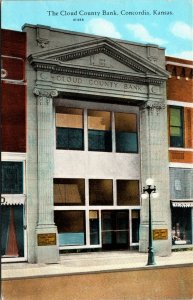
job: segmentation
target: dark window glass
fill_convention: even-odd
[[[112,150],[112,142],[111,121],[111,116],[110,112],[100,111],[89,110],[88,113],[88,147],[89,151],[96,151],[111,152]]]
[[[113,205],[113,181],[108,179],[90,179],[89,182],[89,201],[90,205]]]
[[[3,162],[1,163],[2,179],[2,193],[5,194],[22,194],[23,192],[23,163],[21,162]]]
[[[139,241],[139,234],[140,218],[140,211],[138,210],[132,210],[132,242],[134,243],[138,243]]]
[[[173,147],[183,147],[184,145],[184,137],[183,130],[184,132],[183,119],[183,108],[179,107],[170,107],[169,109],[169,113],[170,119],[169,117],[170,127],[170,146]]]
[[[89,211],[89,215],[90,231],[90,244],[93,245],[98,245],[99,243],[99,216],[98,211]]]
[[[120,205],[140,205],[139,188],[139,181],[135,180],[117,180],[117,204]]]
[[[74,109],[62,107],[57,107],[56,110],[56,148],[58,149],[71,150],[83,150],[84,148],[84,140],[83,119],[83,110],[79,109]]]
[[[59,237],[59,245],[61,246],[80,245],[84,245],[85,243],[85,212],[83,211],[55,211],[54,214],[54,220],[56,225],[58,229]]]
[[[115,120],[116,140],[116,152],[125,153],[136,153],[138,152],[137,131],[137,118],[135,114],[123,113],[115,113]]]
[[[54,204],[57,205],[84,205],[85,203],[85,183],[84,179],[54,179]]]

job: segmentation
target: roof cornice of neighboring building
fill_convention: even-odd
[[[166,65],[171,65],[185,67],[189,68],[193,68],[193,61],[179,58],[175,57],[172,57],[166,56]]]

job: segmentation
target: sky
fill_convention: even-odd
[[[189,59],[193,60],[193,0],[54,0],[2,0],[2,16],[1,27],[7,29],[21,31],[22,26],[26,23],[35,25],[39,24],[61,29],[66,30],[75,31],[126,40],[134,42],[156,44],[166,49],[166,55]]]

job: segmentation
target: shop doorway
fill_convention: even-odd
[[[102,248],[105,250],[124,250],[129,248],[129,211],[127,210],[120,210],[118,211],[114,210],[110,210],[108,211],[103,211],[101,212],[102,222]]]
[[[24,209],[23,205],[2,205],[1,210],[2,216],[2,237],[1,254],[3,261],[9,259],[24,259],[25,253],[25,241],[25,236],[24,215]]]

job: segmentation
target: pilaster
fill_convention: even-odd
[[[167,117],[167,107],[165,101],[148,101],[141,107],[140,114],[140,124],[141,160],[141,181],[142,187],[145,186],[145,182],[147,178],[153,178],[159,195],[157,199],[151,199],[152,215],[152,230],[157,230],[158,235],[163,229],[167,236],[158,236],[158,239],[153,239],[153,246],[156,254],[161,255],[169,255],[171,252],[171,229],[169,191],[169,178],[168,155]],[[141,252],[146,252],[148,247],[148,229],[149,225],[148,200],[142,200],[141,218],[140,237],[140,243],[139,248]]]
[[[36,250],[36,258],[37,262],[46,263],[54,263],[58,261],[59,257],[58,241],[57,232],[57,228],[54,223],[53,196],[53,181],[54,159],[54,134],[53,111],[53,98],[57,96],[58,94],[56,90],[48,90],[36,88],[35,87],[34,92],[37,98],[37,119],[38,147],[37,152],[38,156],[37,161],[38,166],[37,170],[38,186],[38,221],[36,229],[36,243],[37,241]]]

